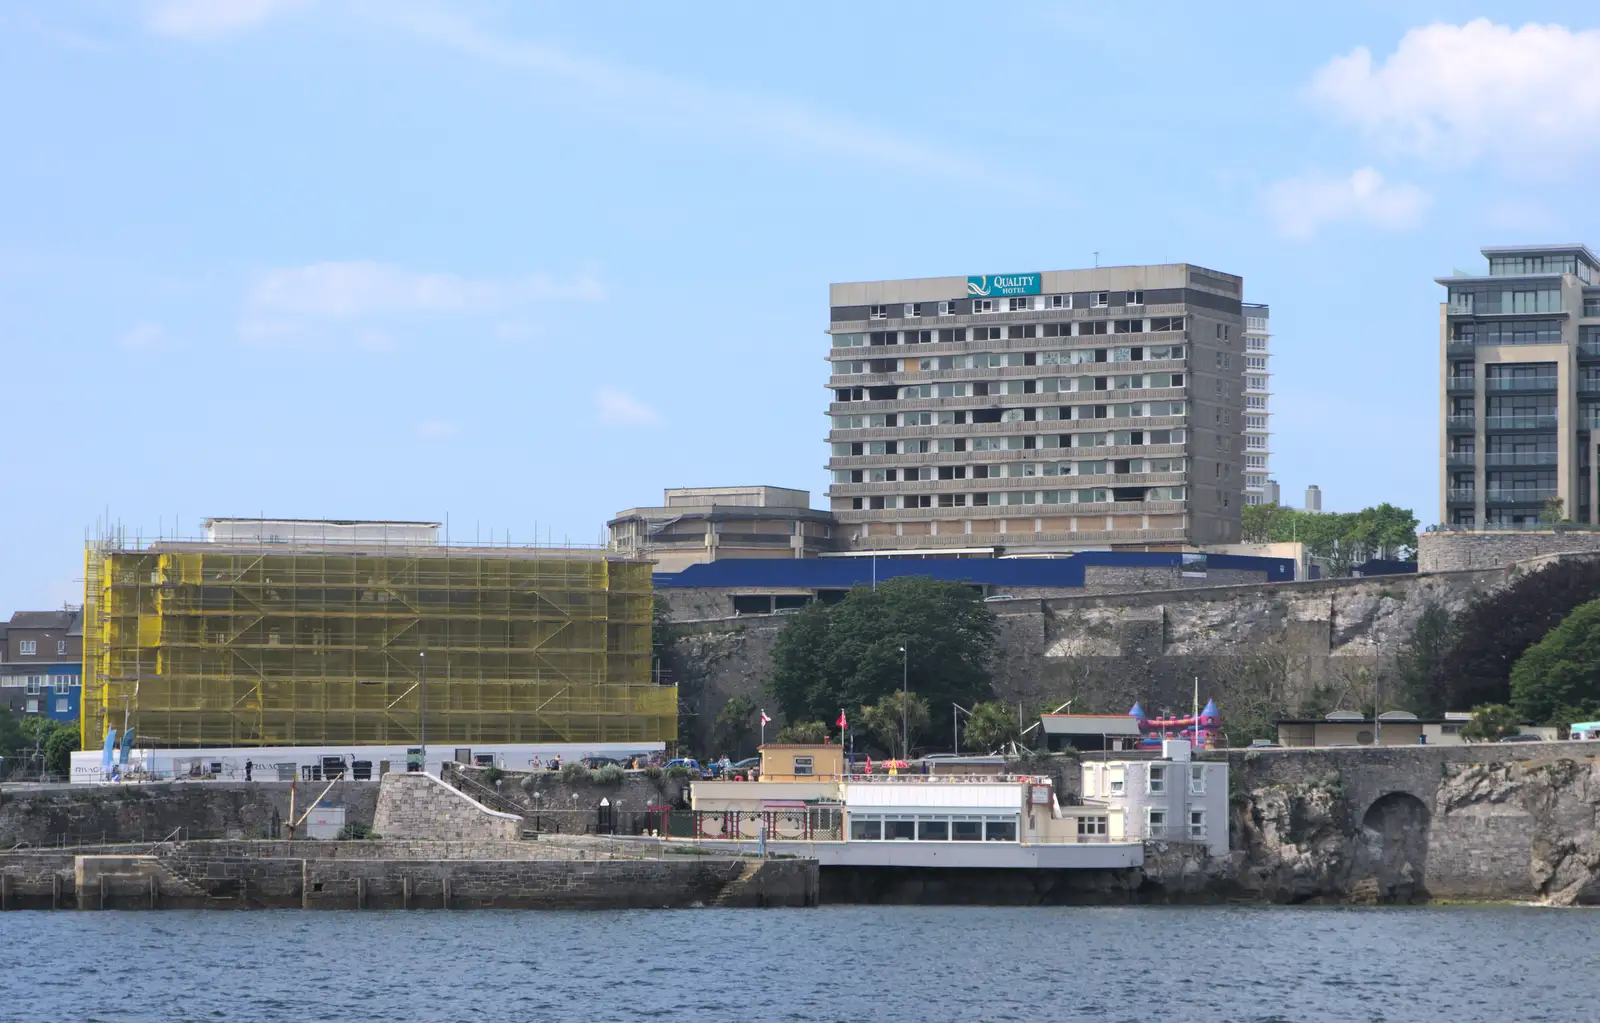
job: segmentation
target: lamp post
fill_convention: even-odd
[[[909,763],[908,695],[908,649],[909,641],[905,640],[900,648],[903,662],[902,723],[902,737],[903,741],[902,760]]]
[[[421,750],[421,767],[422,773],[426,774],[426,713],[427,709],[426,696],[427,671],[426,666],[426,652],[422,650],[419,654],[420,666],[420,676],[419,685],[421,694],[419,720],[419,742]]]

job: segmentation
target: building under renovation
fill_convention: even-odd
[[[86,750],[99,746],[108,728],[135,730],[139,743],[172,747],[415,744],[421,739],[424,700],[429,744],[662,742],[676,740],[677,690],[651,680],[651,564],[595,549],[458,546],[439,542],[438,523],[211,519],[204,540],[136,542],[115,535],[89,544],[86,557],[82,737]]]

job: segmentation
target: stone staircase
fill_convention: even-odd
[[[707,908],[727,907],[743,905],[748,896],[748,888],[759,872],[759,864],[748,860],[741,859],[735,863],[734,869],[715,897],[707,904]]]
[[[445,783],[469,796],[474,800],[491,809],[521,817],[524,821],[520,833],[523,839],[537,839],[538,833],[533,826],[526,808],[514,800],[464,774],[452,763],[446,763],[442,768],[440,777]]]

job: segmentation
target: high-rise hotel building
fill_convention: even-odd
[[[1447,288],[1447,300],[1441,307],[1441,514],[1443,523],[1460,526],[1521,526],[1556,518],[1596,524],[1600,502],[1596,496],[1595,446],[1600,440],[1600,261],[1582,244],[1487,247],[1488,275],[1457,274],[1436,281]]]
[[[1245,471],[1245,502],[1251,505],[1269,503],[1270,452],[1270,310],[1266,304],[1248,304],[1244,305],[1245,331],[1245,349],[1243,361],[1244,398],[1243,435]]]
[[[1243,447],[1245,329],[1241,278],[1195,266],[1173,264],[837,284],[830,288],[830,508],[840,524],[839,541],[846,550],[1063,551],[1114,547],[1163,550],[1239,540],[1245,478]]]

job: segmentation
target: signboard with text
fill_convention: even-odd
[[[979,276],[968,276],[967,281],[968,293],[969,297],[1004,297],[1040,295],[1042,274],[1035,272],[1031,273]]]

